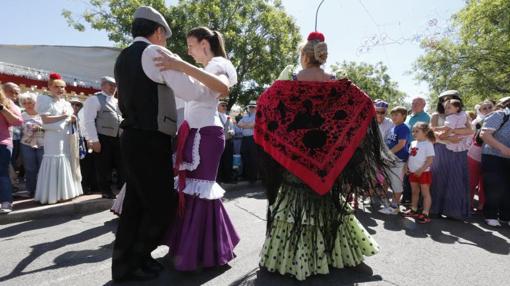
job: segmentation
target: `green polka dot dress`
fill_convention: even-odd
[[[261,254],[260,266],[265,268],[269,271],[292,275],[299,280],[304,280],[308,277],[315,274],[328,274],[330,267],[342,268],[347,267],[354,267],[362,262],[364,256],[371,256],[378,252],[379,246],[354,216],[351,209],[346,210],[347,214],[340,215],[330,195],[320,196],[315,193],[291,174],[286,173],[276,201],[270,208],[274,218],[262,249]]]

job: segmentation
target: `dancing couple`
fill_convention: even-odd
[[[115,66],[115,76],[118,84],[119,106],[123,114],[121,146],[127,170],[125,194],[113,254],[112,273],[114,281],[154,279],[163,268],[150,254],[161,243],[169,245],[169,254],[177,270],[188,271],[225,264],[234,258],[233,250],[240,240],[221,202],[224,191],[215,181],[225,140],[221,122],[216,113],[218,98],[227,95],[229,88],[237,82],[235,69],[226,57],[221,34],[203,27],[192,29],[187,36],[188,53],[205,69],[195,68],[164,48],[171,31],[162,15],[151,7],[142,7],[136,10],[132,27],[134,42],[120,53]],[[360,264],[364,257],[378,252],[378,245],[356,219],[345,198],[374,188],[378,169],[387,169],[390,162],[386,160],[372,102],[366,94],[346,79],[338,80],[321,69],[327,58],[327,47],[323,34],[314,32],[301,49],[302,71],[285,80],[278,80],[259,97],[254,139],[259,147],[264,183],[269,201],[266,239],[261,254],[260,266],[268,270],[291,275],[302,281],[312,274],[329,274],[329,267],[353,267]],[[184,114],[181,125],[177,127],[176,101],[184,101]],[[172,164],[172,138],[177,132],[175,156]]]
[[[205,69],[198,68],[182,60],[165,48],[167,39],[172,35],[171,30],[163,16],[152,7],[140,7],[135,12],[131,30],[134,42],[122,51],[116,61],[114,73],[118,86],[119,106],[123,116],[121,142],[121,151],[126,164],[127,174],[121,213],[112,258],[112,276],[114,281],[138,281],[154,279],[165,268],[150,255],[159,244],[167,244],[170,248],[169,256],[173,259],[174,268],[181,271],[192,271],[202,267],[210,267],[227,264],[234,256],[233,250],[240,240],[221,202],[224,191],[215,181],[225,139],[221,122],[216,115],[219,98],[228,95],[229,88],[237,83],[236,70],[226,56],[221,34],[204,27],[192,29],[187,36],[188,53]],[[184,102],[184,118],[178,130],[177,122],[176,99]],[[174,165],[172,158],[172,138],[178,132]],[[173,173],[177,179],[175,188]]]

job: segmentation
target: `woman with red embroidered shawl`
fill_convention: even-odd
[[[309,35],[307,43],[301,48],[301,63],[303,70],[289,80],[278,80],[259,97],[255,131],[255,140],[261,149],[263,179],[269,199],[267,235],[261,254],[260,266],[272,272],[291,275],[300,280],[305,280],[309,275],[329,273],[329,267],[339,268],[356,266],[362,262],[364,256],[371,256],[379,251],[378,245],[353,215],[353,211],[343,199],[350,194],[361,194],[364,190],[373,189],[378,168],[391,164],[383,158],[384,150],[374,116],[375,112],[370,98],[347,79],[339,80],[321,69],[327,58],[327,46],[321,33],[314,32]]]

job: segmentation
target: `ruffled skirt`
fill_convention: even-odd
[[[225,265],[235,257],[234,249],[240,240],[228,215],[220,199],[212,200],[202,199],[196,196],[192,196],[185,194],[185,212],[183,216],[177,219],[175,223],[169,230],[165,239],[165,244],[170,247],[169,254],[172,257],[175,269],[181,271],[193,271],[198,269]]]
[[[124,184],[121,190],[114,200],[111,208],[109,210],[115,214],[120,216],[122,212],[122,208],[126,190],[126,184]]]
[[[69,160],[66,155],[62,154],[60,155],[43,155],[43,159],[39,170],[35,195],[34,199],[42,204],[54,204],[58,202],[71,199],[83,194],[82,188],[80,182],[76,180],[70,166]]]
[[[184,189],[185,205],[184,214],[176,219],[167,232],[164,243],[170,247],[169,254],[173,260],[175,269],[181,271],[192,271],[203,268],[225,265],[235,257],[234,250],[240,239],[225,209],[221,200],[225,191],[215,182],[220,160],[224,147],[224,137],[222,127],[210,126],[199,129],[191,129],[185,145],[184,157],[186,168],[186,185]]]
[[[282,185],[275,203],[270,207],[274,217],[261,252],[260,266],[271,272],[277,272],[283,275],[289,274],[300,280],[304,280],[308,277],[315,274],[328,274],[330,267],[340,268],[356,266],[362,262],[364,256],[371,256],[378,252],[379,246],[349,210],[348,214],[340,215],[329,195],[319,196],[305,187],[299,188],[287,185]]]

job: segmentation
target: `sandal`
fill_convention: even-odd
[[[409,217],[416,218],[421,215],[418,212],[411,209],[409,209],[402,213],[404,217]]]
[[[416,222],[423,224],[428,223],[431,221],[431,220],[429,216],[424,214],[421,214],[415,218]]]

